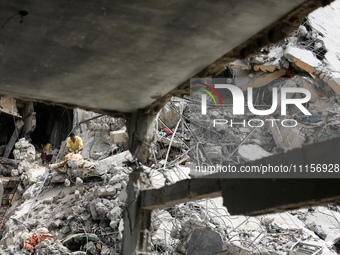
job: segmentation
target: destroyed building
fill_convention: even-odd
[[[289,158],[302,160],[301,154],[312,154],[316,158],[327,155],[330,163],[338,147],[339,119],[338,105],[339,95],[337,76],[339,58],[337,54],[336,22],[322,23],[335,17],[340,10],[338,1],[304,18],[310,11],[329,3],[325,1],[287,1],[283,3],[264,1],[255,4],[249,1],[239,1],[227,6],[223,2],[203,3],[192,10],[193,1],[185,1],[183,5],[167,5],[167,14],[163,13],[164,3],[141,4],[134,2],[130,7],[118,2],[115,7],[104,1],[97,4],[76,1],[45,4],[34,1],[28,6],[17,0],[10,6],[3,5],[2,13],[9,19],[3,23],[3,34],[0,44],[7,49],[1,89],[1,183],[2,197],[0,253],[38,254],[339,254],[339,193],[336,188],[336,180],[281,180],[269,179],[247,180],[200,179],[193,176],[189,166],[196,161],[226,162],[230,165],[242,165],[264,159],[281,162]],[[197,126],[191,115],[197,106],[192,98],[169,97],[188,95],[188,80],[195,72],[197,77],[219,77],[243,90],[254,87],[255,106],[264,109],[271,105],[271,88],[292,87],[308,89],[313,97],[306,106],[313,114],[307,119],[294,108],[288,108],[288,116],[298,123],[296,127],[288,129],[276,126],[259,130],[246,127],[214,130],[206,126]],[[63,160],[66,153],[65,140],[72,130],[84,140],[83,160]],[[41,144],[47,143],[56,150],[51,163],[41,162]],[[215,108],[214,117],[223,119],[228,110]],[[185,14],[191,17],[191,26],[180,17]],[[44,61],[32,58],[38,50]],[[243,32],[235,28],[241,25],[236,21],[243,20]],[[16,64],[26,71],[20,76]],[[203,25],[201,14],[210,21]],[[27,47],[29,37],[36,43]],[[165,78],[155,77],[161,71]],[[6,62],[11,55],[14,62]],[[277,45],[266,45],[281,40]],[[120,33],[123,25],[127,32]],[[192,139],[199,145],[193,147]],[[255,117],[247,112],[249,118]]]

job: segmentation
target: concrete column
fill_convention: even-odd
[[[146,114],[141,110],[137,110],[139,111],[134,112],[128,122],[128,126],[130,141],[129,147],[131,152],[141,163],[146,164],[148,159],[151,154],[151,148],[150,144],[154,139],[154,127],[156,115]]]
[[[127,200],[127,205],[124,216],[124,229],[123,238],[122,255],[135,255],[150,254],[150,242],[151,238],[150,234],[151,222],[151,210],[145,210],[140,208],[140,199],[139,193],[141,188],[143,177],[142,169],[137,169],[129,175],[129,182],[127,188],[128,199]]]

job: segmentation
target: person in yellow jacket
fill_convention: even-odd
[[[67,142],[67,148],[70,153],[74,153],[76,154],[83,150],[83,144],[82,140],[79,136],[75,136],[75,134],[74,133],[70,133],[70,135],[66,142]]]

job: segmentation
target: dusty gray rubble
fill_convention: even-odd
[[[223,105],[214,106],[213,100],[208,101],[209,110],[206,115],[201,114],[201,108],[200,99],[193,92],[189,102],[191,115],[190,120],[191,140],[195,146],[201,146],[200,153],[190,151],[191,160],[196,164],[208,164],[233,165],[258,159],[289,150],[336,137],[340,135],[340,57],[338,51],[340,46],[339,41],[334,39],[334,35],[338,34],[339,28],[335,17],[339,11],[339,2],[335,2],[332,6],[318,10],[308,16],[298,29],[287,38],[278,44],[262,49],[261,53],[248,59],[238,60],[228,64],[225,71],[213,79],[218,83],[235,85],[242,90],[245,96],[245,113],[241,117],[233,114],[233,107],[227,105],[233,102],[232,96],[225,92],[220,92],[221,97],[225,97]],[[280,88],[302,88],[310,91],[311,99],[303,105],[311,115],[307,116],[293,105],[288,105],[286,114],[282,114]],[[276,109],[273,113],[262,116],[253,113],[247,101],[247,94],[252,87],[252,97],[254,109],[264,111],[272,108]],[[304,97],[299,93],[287,93],[287,99],[297,99]],[[274,89],[278,90],[277,105],[274,105],[272,97]],[[201,81],[209,84],[209,78]],[[218,120],[213,126],[212,120]],[[231,125],[232,121],[238,124]]]
[[[123,220],[122,220],[126,197],[120,194],[125,188],[131,168],[124,166],[119,166],[115,163],[122,157],[127,156],[123,152],[123,156],[118,154],[107,158],[102,164],[98,164],[101,169],[105,169],[105,172],[97,175],[98,179],[93,181],[93,176],[83,177],[76,177],[78,168],[74,168],[67,166],[69,174],[66,178],[61,178],[59,185],[53,184],[54,173],[47,172],[39,177],[38,181],[30,186],[21,197],[22,203],[16,207],[11,214],[11,219],[7,221],[3,236],[4,242],[2,248],[4,252],[10,250],[21,251],[19,237],[20,233],[24,231],[26,227],[33,231],[43,227],[47,228],[51,234],[55,237],[56,242],[50,245],[43,242],[37,246],[36,251],[41,252],[38,254],[77,254],[68,249],[62,244],[62,240],[72,234],[83,233],[89,233],[96,234],[100,239],[100,250],[98,245],[94,245],[92,248],[88,247],[88,254],[113,254],[119,251],[122,238]],[[65,180],[70,180],[70,185],[64,186]],[[90,242],[86,245],[90,246]]]
[[[216,198],[182,204],[163,210],[155,211],[153,215],[154,229],[154,233],[152,237],[152,242],[156,251],[168,251],[172,254],[279,254],[288,254],[288,252],[298,242],[317,246],[322,248],[322,254],[339,254],[336,246],[340,237],[338,217],[340,216],[339,212],[323,206],[306,209],[302,209],[290,212],[253,217],[237,216],[231,216],[228,212],[222,205],[222,198]],[[200,235],[207,237],[208,243],[200,239]],[[200,248],[194,251],[193,247]]]
[[[35,248],[36,253],[43,254],[117,254],[121,251],[122,237],[124,226],[123,218],[127,196],[126,189],[129,173],[133,170],[130,166],[134,160],[129,151],[123,151],[98,160],[90,159],[69,161],[62,168],[66,171],[58,172],[41,165],[37,156],[24,171],[22,178],[35,171],[35,164],[45,170],[37,176],[35,181],[23,181],[21,191],[17,195],[17,202],[13,204],[8,219],[2,233],[1,246],[2,254],[6,254],[13,249],[18,254],[25,254],[19,237],[25,231],[35,232],[45,227],[55,239],[53,243],[41,242]],[[336,254],[340,236],[338,229],[340,218],[340,207],[336,204],[325,207],[319,207],[304,209],[272,215],[267,215],[255,217],[231,216],[222,204],[222,198],[216,198],[182,204],[160,210],[154,210],[152,216],[151,254],[286,254],[298,241],[322,247],[322,254]],[[183,159],[169,158],[164,167],[151,166],[143,166],[145,172],[150,181],[148,188],[158,188],[190,177],[190,168],[183,164],[176,164]],[[20,154],[24,157],[15,161],[6,161],[15,169],[19,162],[26,162],[25,152],[31,147],[26,141],[19,141],[18,145],[23,144]],[[167,147],[165,153],[184,153]],[[261,134],[255,132],[252,142]],[[266,144],[264,140],[253,144]],[[247,128],[239,133],[247,132]],[[187,148],[183,145],[183,151]]]

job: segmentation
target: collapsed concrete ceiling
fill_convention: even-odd
[[[300,20],[309,12],[328,1],[312,1],[294,0],[280,1],[272,0],[248,1],[250,0],[201,2],[191,0],[181,1],[118,1],[114,2],[105,0],[95,1],[76,0],[72,1],[13,0],[0,3],[1,30],[0,43],[1,66],[0,73],[0,94],[82,108],[102,111],[128,113],[150,106],[157,100],[162,101],[168,93],[220,58],[283,17],[287,18],[286,27],[278,28],[276,34],[271,31],[257,40],[258,47],[271,41],[281,39],[287,31],[280,31],[290,26],[298,25]],[[212,71],[204,74],[216,74],[226,64],[222,62]],[[296,11],[297,6],[304,4],[301,8]],[[287,16],[295,9],[295,14]]]

